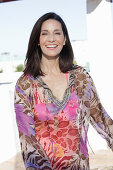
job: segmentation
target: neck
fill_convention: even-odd
[[[42,71],[46,74],[52,73],[56,74],[61,72],[59,66],[59,57],[57,56],[53,58],[54,57],[46,57],[42,56],[41,63],[41,67]]]

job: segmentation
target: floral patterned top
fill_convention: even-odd
[[[101,104],[94,85],[93,81],[91,77],[84,68],[78,66],[74,66],[74,69],[70,71],[70,75],[69,80],[67,87],[63,96],[63,100],[59,101],[53,94],[47,85],[40,76],[35,78],[29,75],[26,76],[22,75],[17,82],[15,90],[15,106],[16,118],[18,127],[21,146],[23,158],[25,165],[26,169],[29,167],[33,167],[37,170],[89,170],[89,159],[87,145],[87,135],[89,124],[90,122],[97,131],[107,142],[109,147],[113,150],[113,121],[107,113]]]

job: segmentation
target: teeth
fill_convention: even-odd
[[[47,45],[47,48],[53,48],[57,47],[57,45]]]

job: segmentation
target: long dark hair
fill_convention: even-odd
[[[49,19],[53,19],[59,21],[61,24],[64,36],[66,39],[65,46],[64,44],[63,48],[60,53],[59,62],[59,67],[61,71],[62,72],[64,73],[72,69],[73,67],[73,62],[74,56],[72,48],[69,37],[67,29],[65,24],[61,17],[55,13],[52,12],[44,14],[42,17],[39,18],[35,24],[31,33],[31,35],[29,41],[28,48],[26,56],[25,63],[24,75],[30,74],[31,75],[35,78],[40,75],[43,76],[44,74],[41,69],[41,65],[42,52],[40,46],[38,46],[41,30],[41,29],[43,22]]]

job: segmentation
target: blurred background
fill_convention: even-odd
[[[13,102],[14,104],[14,90],[15,84],[18,78],[22,75],[24,67],[24,62],[27,50],[28,41],[29,41],[30,34],[35,23],[40,16],[47,12],[55,12],[61,16],[66,24],[68,29],[75,56],[74,60],[76,61],[78,65],[85,67],[92,77],[94,81],[103,106],[111,117],[113,120],[113,102],[112,98],[113,94],[113,30],[113,4],[112,0],[59,0],[55,1],[51,0],[45,1],[47,0],[15,0],[11,1],[5,0],[0,0],[0,112],[1,116],[0,123],[0,170],[11,170],[15,169],[16,165],[15,160],[16,155],[20,152],[20,148],[16,123]],[[100,137],[92,127],[90,126],[88,135],[89,137],[89,143],[94,152],[102,150],[109,151],[105,141]],[[113,166],[113,161],[111,161],[111,165]],[[94,167],[93,162],[91,167]],[[89,153],[91,150],[89,146]],[[7,161],[10,160],[10,163]]]

